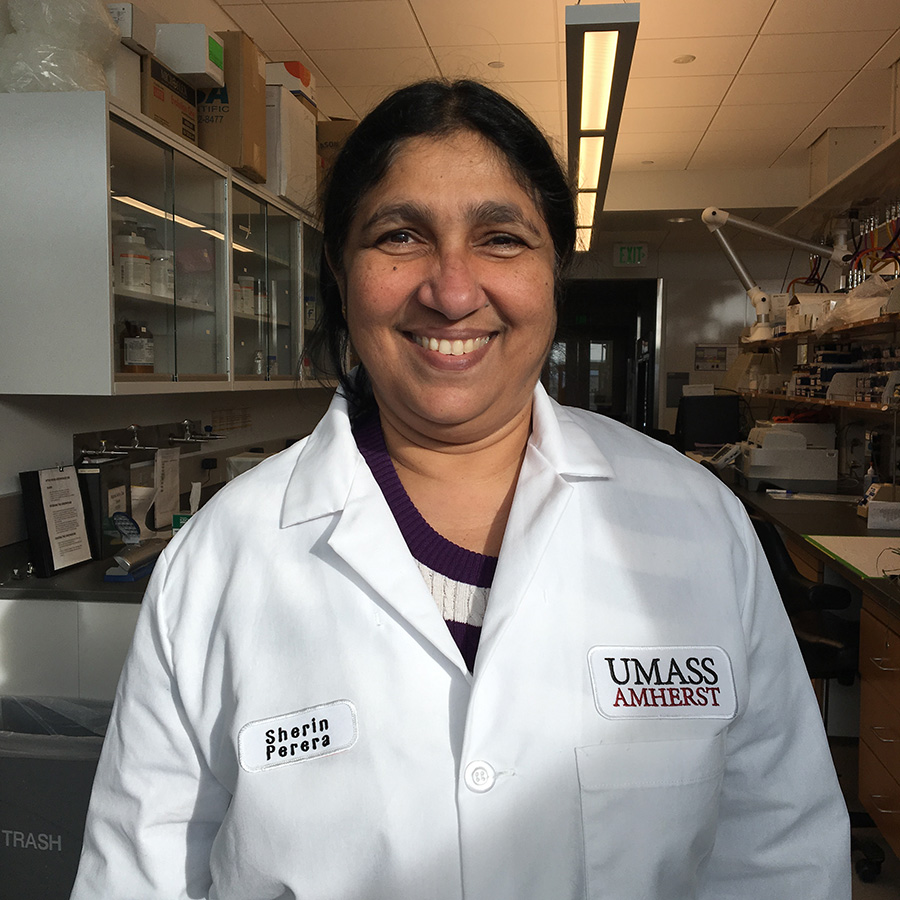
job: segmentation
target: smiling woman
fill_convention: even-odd
[[[337,159],[325,197],[326,309],[323,332],[342,385],[313,434],[230,483],[184,527],[160,557],[144,602],[96,779],[74,899],[305,898],[388,900],[696,900],[849,897],[849,829],[813,693],[775,585],[741,505],[712,473],[610,418],[554,404],[538,382],[555,331],[557,286],[574,241],[573,199],[548,143],[523,113],[493,91],[471,82],[429,82],[400,90],[364,119]],[[348,340],[362,362],[351,372],[343,368]]]

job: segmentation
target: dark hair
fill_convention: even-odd
[[[486,138],[499,150],[544,217],[554,246],[557,284],[575,249],[575,210],[572,190],[555,154],[544,135],[522,110],[489,87],[470,80],[447,81],[430,80],[403,87],[386,98],[361,121],[346,141],[329,171],[321,198],[324,241],[320,265],[320,284],[323,308],[311,341],[310,355],[317,368],[327,375],[336,376],[354,411],[361,412],[373,403],[369,381],[361,365],[356,379],[349,377],[346,362],[350,338],[338,288],[328,260],[340,270],[343,264],[343,252],[352,221],[365,195],[385,176],[401,142],[411,137],[448,135],[458,131],[472,131]]]

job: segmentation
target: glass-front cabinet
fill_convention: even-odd
[[[234,377],[236,386],[257,381],[294,380],[297,376],[303,341],[299,314],[301,242],[299,219],[274,203],[235,182],[231,196],[232,255],[232,317]]]
[[[299,209],[235,175],[227,166],[155,123],[111,104],[103,92],[0,94],[0,120],[16,124],[0,130],[0,167],[8,189],[0,206],[0,270],[4,328],[0,325],[0,394],[97,395],[292,388],[300,375],[305,322],[311,322],[319,288],[309,277],[316,264],[308,255],[318,253],[317,232]],[[299,385],[316,385],[308,376]]]
[[[114,303],[114,369],[116,381],[163,380],[226,380],[228,376],[225,208],[225,176],[113,117],[110,123],[110,171],[112,280]]]

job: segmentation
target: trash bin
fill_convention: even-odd
[[[68,900],[77,870],[92,783],[112,704],[108,702],[51,698],[0,697],[0,882],[0,900],[24,900],[32,898]]]

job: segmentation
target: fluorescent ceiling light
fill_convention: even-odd
[[[607,126],[607,122],[618,39],[618,31],[593,32],[588,30],[583,36],[583,64],[581,122],[581,130],[604,130]]]
[[[579,225],[592,226],[594,217],[603,207],[638,29],[640,7],[638,3],[615,3],[566,6],[567,138],[570,176],[575,179],[580,192],[595,191],[590,202],[594,204],[590,221],[584,222],[586,200],[579,193]]]
[[[578,179],[578,190],[597,190],[603,149],[605,138],[601,136],[580,137]]]
[[[203,225],[177,215],[167,212],[138,200],[125,195],[113,195],[112,199],[124,204],[148,213],[168,221],[172,221],[190,228],[203,228]]]
[[[590,248],[592,232],[592,228],[576,228],[576,252],[587,252]]]
[[[579,192],[577,195],[577,227],[582,228],[592,228],[597,197],[596,192]]]

